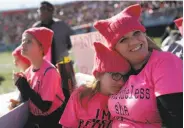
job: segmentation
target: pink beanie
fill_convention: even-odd
[[[12,56],[16,56],[26,64],[31,65],[30,61],[26,58],[21,55],[21,51],[22,47],[20,46],[19,46],[12,52]]]
[[[116,52],[111,50],[106,47],[101,43],[97,42],[94,43],[95,51],[95,57],[93,71],[93,76],[94,74],[95,78],[97,73],[112,72],[128,72],[130,68],[130,66],[127,60],[121,56]]]
[[[23,34],[26,33],[28,33],[35,37],[39,42],[40,43],[42,44],[44,50],[44,54],[46,55],[49,49],[50,48],[52,43],[53,35],[54,34],[53,31],[47,28],[43,27],[37,27],[39,28],[34,27],[36,28],[31,28],[26,30]]]
[[[94,27],[100,32],[100,34],[104,36],[107,41],[108,45],[108,47],[112,49],[115,45],[123,36],[129,32],[133,31],[134,30],[139,30],[143,32],[147,31],[146,30],[144,26],[139,22],[139,20],[141,13],[141,7],[139,4],[135,4],[135,5],[130,6],[126,8],[121,12],[118,14],[108,19],[104,20],[100,20],[94,23]]]
[[[183,37],[183,18],[179,18],[174,21],[180,32]]]

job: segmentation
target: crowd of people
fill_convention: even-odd
[[[183,64],[182,59],[169,52],[164,52],[145,34],[146,28],[141,24],[139,19],[143,10],[139,4],[130,5],[120,12],[107,19],[97,20],[94,24],[94,28],[103,36],[106,41],[107,45],[104,45],[103,42],[94,42],[95,56],[92,74],[95,80],[91,83],[84,83],[77,88],[75,83],[73,83],[73,88],[67,96],[63,87],[71,82],[71,78],[67,71],[70,67],[66,65],[65,61],[68,57],[63,53],[58,55],[62,58],[56,58],[56,63],[43,57],[48,55],[50,48],[52,51],[60,40],[69,39],[66,32],[63,36],[58,30],[59,25],[65,27],[64,32],[69,29],[62,21],[54,21],[52,16],[54,9],[52,5],[47,2],[43,2],[38,10],[42,20],[34,24],[35,27],[29,28],[23,32],[21,45],[11,54],[14,56],[16,66],[17,66],[25,71],[14,73],[14,79],[15,85],[18,89],[24,101],[28,101],[29,111],[29,116],[24,128],[33,128],[37,127],[42,128],[77,128],[97,128],[101,127],[110,128],[161,128],[162,126],[168,128],[181,128],[183,125],[183,82]],[[175,20],[176,24],[183,37],[183,18]],[[24,60],[28,58],[29,66],[23,67],[28,62]],[[59,64],[67,67],[60,70]],[[70,44],[62,41],[59,43],[63,45]],[[57,57],[53,52],[50,52],[52,57]],[[17,49],[21,54],[16,54]],[[69,49],[66,48],[61,52]],[[65,75],[61,74],[65,71]],[[67,88],[68,92],[71,89]]]
[[[60,5],[55,5],[55,17],[61,19],[71,26],[75,26],[84,24],[94,22],[97,20],[106,18],[110,17],[124,9],[126,7],[133,4],[138,3],[132,1],[128,2],[118,1],[99,1],[101,2],[93,1],[77,1],[79,2],[66,3],[68,4]],[[0,43],[12,44],[13,43],[20,43],[21,37],[21,33],[26,29],[30,27],[39,17],[37,11],[37,9],[29,9],[27,10],[18,10],[12,11],[0,12]],[[145,12],[149,14],[153,13],[155,11],[168,8],[175,8],[183,5],[181,1],[166,1],[162,2],[156,1],[143,1],[141,2],[140,2],[143,9],[143,14]]]

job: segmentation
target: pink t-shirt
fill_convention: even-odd
[[[52,101],[52,105],[50,109],[46,112],[43,113],[42,111],[33,104],[31,100],[29,100],[29,108],[32,114],[37,115],[47,115],[51,113],[63,104],[62,99],[64,102],[64,95],[61,88],[61,79],[59,74],[55,67],[49,62],[45,60],[44,60],[42,65],[40,69],[38,71],[34,72],[33,73],[33,68],[31,65],[26,71],[26,76],[29,83],[32,89],[36,92],[41,96],[42,100],[48,101]]]
[[[82,101],[82,105],[81,107],[81,103],[79,100],[79,94],[81,89],[83,89],[83,87],[80,87],[73,92],[69,100],[62,116],[59,123],[68,128],[110,128],[111,124],[112,124],[112,120],[110,112],[108,110],[107,106],[108,100],[108,96],[103,95],[100,93],[96,93],[92,99],[87,99],[90,97],[85,97]]]
[[[153,52],[148,62],[141,72],[137,75],[131,75],[128,80],[126,84],[125,84],[117,95],[112,95],[109,99],[108,105],[111,115],[115,117],[112,124],[113,128],[161,128],[161,119],[157,107],[156,101],[156,97],[166,94],[181,92],[183,92],[182,84],[183,74],[182,60],[170,53],[166,52],[153,51]]]

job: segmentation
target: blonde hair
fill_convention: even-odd
[[[93,82],[83,85],[83,88],[80,92],[79,96],[79,100],[81,104],[81,106],[84,106],[83,107],[87,105],[88,104],[83,105],[82,102],[82,99],[86,97],[88,97],[88,101],[98,92],[100,91],[100,81],[96,80],[93,81]]]
[[[148,50],[150,51],[155,50],[162,51],[160,47],[156,45],[156,44],[150,37],[146,36],[146,37],[148,44]]]

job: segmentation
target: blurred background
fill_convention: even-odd
[[[60,19],[64,21],[71,26],[75,33],[75,34],[79,34],[91,32],[95,30],[92,25],[96,20],[108,18],[118,13],[128,6],[137,3],[141,4],[143,11],[142,15],[140,19],[142,23],[147,29],[147,33],[160,47],[162,42],[168,35],[168,33],[177,29],[173,21],[178,18],[183,16],[183,1],[141,1],[137,2],[131,1],[76,1],[72,0],[68,1],[56,0],[47,0],[55,5],[55,10],[54,17]],[[13,59],[11,55],[12,50],[21,43],[21,35],[24,30],[32,26],[35,22],[39,20],[37,10],[40,4],[41,0],[6,0],[0,2],[0,64],[0,94],[6,93],[15,90],[15,86],[13,86],[12,75],[12,71],[16,70],[13,63]]]

